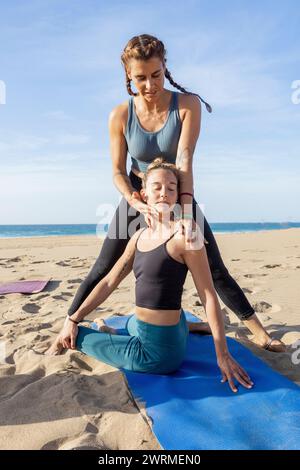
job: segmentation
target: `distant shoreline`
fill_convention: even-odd
[[[10,225],[0,225],[0,239],[6,240],[13,239],[43,238],[80,237],[90,237],[102,240],[107,236],[107,231],[99,229],[96,233],[96,225],[81,224],[75,225],[70,224],[71,225],[18,225],[14,226]],[[300,222],[294,223],[210,223],[210,226],[214,234],[235,234],[264,232],[279,231],[294,229],[300,229]]]

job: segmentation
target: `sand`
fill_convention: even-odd
[[[0,353],[4,351],[6,358],[0,365],[1,398],[0,403],[0,449],[72,449],[76,448],[113,449],[161,449],[151,429],[151,420],[147,417],[143,404],[134,400],[123,375],[119,370],[75,351],[68,351],[60,356],[49,357],[43,354],[61,328],[69,306],[78,287],[89,271],[99,253],[102,241],[92,236],[72,236],[18,239],[0,239],[0,282],[27,279],[52,279],[43,292],[31,295],[13,294],[0,296]],[[234,314],[220,302],[226,319],[226,334],[239,340],[273,368],[300,385],[300,365],[292,362],[293,345],[300,339],[300,282],[300,228],[287,230],[215,235],[226,266],[242,288],[268,331],[275,337],[284,341],[289,347],[286,353],[274,353],[260,349],[249,342],[251,335]],[[132,272],[111,296],[87,318],[92,319],[98,316],[106,318],[113,314],[124,315],[133,311],[133,296],[134,278]],[[205,314],[201,306],[190,273],[184,288],[182,307],[205,320]]]

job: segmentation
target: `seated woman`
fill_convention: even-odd
[[[160,374],[167,374],[176,371],[184,359],[189,331],[211,332],[214,340],[217,362],[222,374],[222,382],[228,381],[233,392],[238,391],[234,379],[247,388],[251,388],[253,383],[244,369],[233,358],[228,351],[221,309],[213,285],[205,248],[198,229],[196,240],[191,247],[176,230],[176,224],[172,215],[178,196],[178,172],[175,165],[165,162],[160,157],[149,165],[144,177],[141,195],[151,210],[156,212],[155,225],[138,230],[131,238],[123,254],[111,270],[96,286],[77,311],[66,319],[62,330],[49,350],[47,354],[58,354],[65,348],[75,349],[116,367],[141,372]],[[129,335],[119,335],[111,328],[102,326],[99,331],[78,325],[88,314],[105,301],[132,269],[136,278],[135,293],[136,302],[135,314],[130,317],[126,326]],[[187,322],[181,306],[182,292],[188,269],[191,273],[197,290],[205,309],[210,328],[206,325]]]

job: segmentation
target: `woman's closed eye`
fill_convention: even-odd
[[[137,80],[139,82],[146,80],[145,79],[145,77],[138,77]],[[155,78],[159,78],[160,74],[160,73],[157,75],[153,75],[152,78],[157,79]]]
[[[168,188],[168,191],[173,192],[176,190],[173,188]],[[162,189],[159,187],[154,188],[155,191],[159,191]]]

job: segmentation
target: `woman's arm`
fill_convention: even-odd
[[[200,132],[201,122],[201,104],[197,96],[185,94],[187,95],[180,95],[182,106],[180,105],[184,112],[182,123],[182,127],[177,152],[176,161],[176,165],[179,170],[180,180],[180,192],[188,192],[193,194],[194,187],[193,182],[193,155]],[[183,195],[180,200],[182,207],[186,213],[192,213],[192,197],[187,195]]]
[[[129,203],[132,195],[135,191],[131,184],[131,182],[126,170],[127,150],[127,143],[124,134],[124,124],[127,112],[125,106],[122,104],[112,110],[109,116],[110,151],[112,160],[113,177],[113,181],[116,187]]]
[[[182,254],[183,258],[191,273],[199,296],[204,307],[212,332],[217,356],[228,353],[228,349],[225,335],[225,331],[222,313],[220,307],[214,287],[208,262],[205,247],[199,250],[185,250]]]
[[[143,228],[141,229],[131,237],[123,254],[115,264],[111,270],[95,287],[86,299],[74,314],[70,316],[71,319],[79,322],[99,305],[102,304],[117,287],[126,276],[131,272],[133,264],[135,249],[136,239]]]
[[[205,247],[198,250],[188,250],[184,249],[182,253],[183,258],[191,273],[200,298],[202,302],[211,328],[214,341],[218,365],[222,373],[222,382],[228,381],[233,392],[238,392],[234,382],[234,378],[240,383],[247,388],[251,388],[253,383],[245,370],[233,359],[228,350],[222,313],[213,284]]]
[[[149,208],[141,199],[140,193],[133,188],[129,177],[127,174],[126,166],[127,152],[127,143],[124,134],[128,111],[122,104],[113,109],[114,110],[110,113],[109,122],[110,148],[113,170],[113,180],[116,187],[127,201],[129,205],[141,213],[142,213],[148,226],[153,225],[153,218],[155,214],[155,209],[149,212]]]

